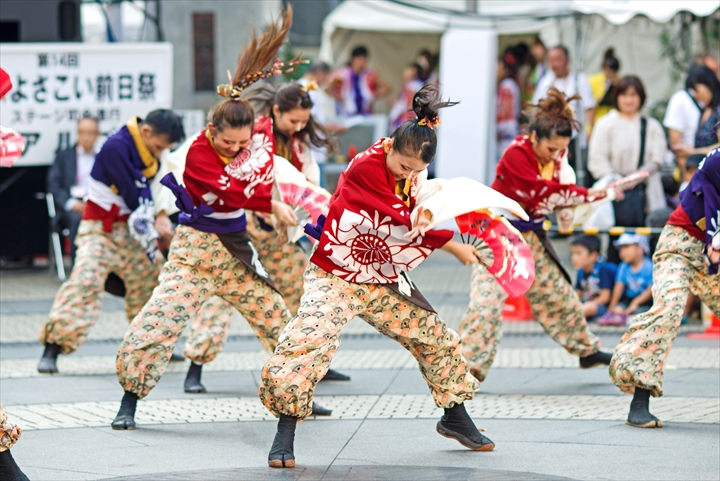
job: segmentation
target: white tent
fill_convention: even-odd
[[[699,16],[707,16],[719,9],[718,0],[674,2],[660,2],[636,0],[571,0],[550,2],[538,1],[477,1],[477,12],[464,12],[468,2],[461,0],[437,0],[406,2],[391,0],[346,0],[328,15],[323,24],[323,37],[320,54],[323,59],[336,66],[346,61],[352,48],[359,44],[367,45],[371,53],[371,64],[398,88],[402,69],[415,58],[419,50],[427,48],[441,53],[440,77],[444,93],[455,100],[461,100],[461,105],[443,112],[437,168],[441,177],[468,176],[485,183],[491,178],[494,163],[485,160],[495,158],[494,125],[495,66],[499,35],[538,33],[548,45],[564,42],[569,48],[576,69],[591,73],[600,69],[602,50],[609,45],[614,45],[622,64],[622,72],[638,74],[646,81],[649,99],[667,98],[677,86],[671,79],[669,62],[660,58],[660,44],[658,40],[663,23],[670,21],[678,12],[687,11]]]

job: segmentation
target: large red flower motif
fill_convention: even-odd
[[[390,217],[380,218],[380,214],[376,211],[372,215],[363,210],[358,214],[345,209],[339,221],[333,221],[329,229],[323,233],[329,237],[324,250],[330,251],[329,259],[339,267],[331,273],[350,282],[361,283],[390,283],[398,281],[399,272],[412,270],[428,257],[433,250],[419,245],[418,239],[411,241],[403,237],[408,231],[407,227],[393,224]]]

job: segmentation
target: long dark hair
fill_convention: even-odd
[[[314,105],[306,88],[296,82],[285,83],[278,88],[267,82],[249,92],[246,98],[254,108],[256,114],[270,116],[275,126],[273,107],[277,106],[281,114],[296,109],[310,110]],[[304,128],[295,134],[302,140],[306,140],[315,147],[326,147],[332,151],[335,145],[329,137],[329,134],[323,125],[316,120],[312,114]],[[286,147],[290,147],[293,134],[285,133],[274,127],[273,132],[277,141],[282,142]]]
[[[720,105],[720,81],[712,70],[708,67],[704,65],[697,65],[690,70],[686,81],[686,89],[695,89],[697,84],[704,84],[712,93],[712,99],[708,107],[714,109]]]
[[[239,85],[247,76],[262,70],[274,60],[288,33],[292,24],[293,12],[290,4],[286,4],[279,18],[266,27],[262,34],[258,37],[254,29],[250,41],[243,51],[239,54],[236,68],[232,78],[232,85]],[[215,106],[208,119],[218,131],[222,131],[226,128],[240,128],[253,125],[254,119],[254,111],[251,104],[245,99],[235,97],[224,100]]]
[[[610,47],[604,53],[602,68],[607,68],[617,73],[620,69],[620,64],[619,60],[615,57],[614,48]]]
[[[547,96],[539,100],[537,104],[529,105],[535,109],[525,113],[531,117],[531,121],[529,131],[536,133],[538,140],[543,139],[550,139],[555,136],[567,137],[571,137],[573,129],[580,130],[580,123],[574,118],[572,109],[570,103],[574,100],[580,100],[580,96],[576,94],[568,98],[565,94],[552,86],[548,91]]]
[[[437,145],[437,137],[434,129],[439,120],[438,115],[439,109],[456,105],[460,102],[442,101],[438,87],[433,84],[426,84],[414,94],[412,108],[418,119],[408,120],[397,127],[390,137],[393,141],[393,149],[402,155],[419,157],[427,164],[431,163],[435,156]]]

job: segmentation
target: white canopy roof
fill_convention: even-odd
[[[466,13],[464,9],[466,4],[465,0],[419,0],[406,2],[389,0],[346,0],[328,15],[323,23],[324,36],[329,36],[337,29],[392,32],[441,33],[450,28],[472,28],[493,27],[501,31],[511,31],[514,24],[518,25],[523,20],[536,22],[549,18],[577,13],[601,15],[612,24],[624,24],[637,15],[643,15],[658,23],[665,23],[680,11],[687,11],[699,16],[708,16],[719,8],[717,0],[694,0],[681,2],[634,0],[562,0],[551,2],[521,0],[517,1],[485,0],[479,1],[477,14]]]

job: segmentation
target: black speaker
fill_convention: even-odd
[[[0,42],[82,42],[81,14],[80,9],[81,0],[0,0],[2,6],[0,10]]]

